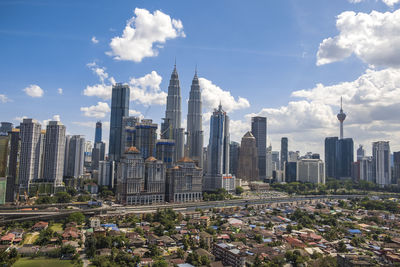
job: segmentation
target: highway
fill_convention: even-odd
[[[271,197],[264,197],[249,199],[237,199],[218,201],[209,201],[182,203],[172,203],[152,205],[132,206],[107,206],[92,208],[81,208],[69,209],[51,210],[42,209],[34,210],[20,210],[0,209],[0,225],[14,221],[39,220],[46,220],[66,217],[71,213],[79,211],[89,216],[100,215],[107,215],[111,216],[133,214],[139,214],[153,212],[159,209],[171,208],[177,211],[192,211],[198,208],[202,209],[223,208],[239,206],[244,207],[248,205],[263,205],[267,207],[292,206],[300,206],[309,204],[312,202],[324,201],[329,199],[334,200],[345,199],[359,197],[364,197],[361,195],[324,195],[320,196],[303,196],[281,197],[269,198]],[[40,209],[40,204],[35,206]]]

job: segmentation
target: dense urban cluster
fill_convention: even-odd
[[[289,138],[282,137],[280,151],[273,151],[271,145],[267,147],[267,118],[258,116],[252,118],[250,131],[244,134],[240,144],[230,140],[230,128],[229,117],[220,104],[213,112],[210,119],[210,135],[208,145],[204,146],[203,120],[201,92],[196,71],[192,82],[188,104],[187,129],[181,127],[181,93],[178,73],[175,65],[169,84],[166,111],[160,129],[153,120],[129,116],[130,87],[126,84],[115,83],[112,88],[110,131],[107,153],[102,137],[102,122],[96,122],[94,145],[82,135],[66,135],[66,126],[59,121],[49,121],[44,129],[36,119],[26,118],[15,129],[11,123],[1,122],[0,134],[0,204],[4,205],[0,212],[1,234],[1,262],[7,266],[41,261],[45,264],[58,266],[60,258],[66,265],[123,266],[285,266],[366,266],[400,264],[399,205],[397,196],[385,193],[399,193],[400,152],[390,153],[389,142],[373,142],[372,157],[366,156],[362,145],[357,151],[357,161],[354,161],[353,138],[343,138],[343,124],[346,117],[342,107],[337,117],[340,123],[340,137],[326,137],[325,142],[325,161],[316,153],[309,152],[300,157],[300,151],[289,151]]]

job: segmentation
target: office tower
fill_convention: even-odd
[[[240,144],[236,142],[232,141],[230,144],[229,163],[229,173],[233,175],[237,176],[238,172],[240,148]]]
[[[261,179],[267,178],[266,177],[266,159],[267,137],[267,118],[258,116],[256,117],[252,117],[251,128],[251,132],[255,138],[256,140],[257,151],[258,157],[258,163],[259,175]]]
[[[15,198],[16,187],[18,184],[19,165],[20,159],[20,129],[13,129],[9,134],[9,153],[8,164],[7,185],[6,202],[13,202]]]
[[[199,82],[197,75],[197,69],[192,82],[188,104],[187,125],[187,138],[188,156],[196,162],[199,167],[203,168],[203,139],[204,139],[202,127],[202,104],[200,87]]]
[[[345,139],[340,139],[337,141],[336,148],[336,178],[350,178],[352,177],[351,172],[352,174],[352,164],[354,160],[354,146],[353,139],[351,138],[343,138]]]
[[[112,89],[111,112],[110,124],[109,151],[108,156],[110,161],[119,161],[121,155],[122,147],[122,127],[123,117],[129,116],[130,87],[126,84],[116,83]]]
[[[27,191],[28,187],[32,180],[39,178],[40,154],[40,144],[41,126],[36,120],[32,119],[23,119],[23,121],[20,125],[20,139],[21,139],[19,171],[19,180],[18,182],[22,191],[22,192]]]
[[[341,106],[340,111],[337,115],[337,117],[340,123],[340,139],[343,139],[343,123],[346,118],[346,114],[343,112],[342,105],[342,96],[341,98]]]
[[[214,110],[210,120],[210,134],[208,147],[207,164],[207,174],[204,180],[204,187],[205,191],[212,191],[222,187],[222,176],[229,173],[229,146],[230,142],[229,123],[229,118],[226,113],[222,108],[221,103],[218,108]]]
[[[372,142],[373,165],[373,170],[375,177],[376,184],[382,187],[387,186],[391,184],[391,178],[390,155],[390,149],[389,142],[385,141]]]
[[[365,157],[360,160],[360,180],[367,181],[375,183],[375,178],[373,171],[373,161],[372,157]]]
[[[154,157],[151,156],[145,160],[145,186],[142,200],[141,203],[146,204],[163,203],[165,199],[166,173],[166,168],[162,161],[158,160]]]
[[[166,173],[165,166],[162,161],[158,160],[153,157],[150,157],[145,161],[136,147],[131,147],[124,153],[117,167],[117,200],[123,204],[134,205],[159,203],[164,202],[165,191]]]
[[[134,141],[134,145],[140,152],[143,158],[146,159],[150,157],[154,157],[155,155],[156,144],[157,136],[157,130],[158,126],[149,119],[144,119],[140,122],[136,123],[135,128]]]
[[[250,131],[242,137],[240,150],[239,163],[238,174],[238,178],[242,179],[246,181],[255,181],[259,180],[259,172],[258,165],[259,157],[258,159],[256,140]]]
[[[281,140],[281,157],[280,162],[281,166],[281,170],[284,170],[284,165],[288,160],[288,138],[286,137],[282,137]]]
[[[68,151],[64,160],[67,164],[64,164],[64,172],[65,176],[77,178],[81,177],[84,173],[84,159],[85,139],[82,135],[74,135],[72,136],[67,136],[65,147],[66,145],[65,151]]]
[[[65,144],[64,161],[64,165],[63,176],[66,177],[68,176],[67,171],[68,173],[68,169],[69,147],[71,146],[69,146],[71,138],[70,134],[69,136],[68,134],[65,139]]]
[[[295,162],[286,162],[285,165],[284,176],[285,174],[285,180],[287,183],[294,182],[297,180],[297,161]]]
[[[357,150],[357,161],[358,161],[362,160],[365,156],[365,148],[364,150],[363,145],[359,145],[359,148]]]
[[[86,170],[92,169],[91,168],[92,156],[92,150],[93,148],[92,143],[91,141],[87,141],[85,142],[84,155],[84,166]]]
[[[338,137],[328,137],[326,138],[325,139],[325,155],[326,173],[326,177],[329,178],[335,178],[337,177],[336,170],[336,157],[337,159],[336,152],[336,148],[338,141]]]
[[[181,126],[181,92],[178,74],[175,65],[171,77],[168,89],[167,104],[165,116],[164,121],[161,127],[161,139],[171,139],[175,140],[175,150],[174,161],[178,160],[184,156],[184,130]]]
[[[175,153],[175,141],[171,139],[161,139],[156,141],[156,158],[159,160],[163,161],[167,168],[172,168],[173,166],[174,161],[173,161]]]
[[[136,147],[132,147],[126,150],[117,166],[117,184],[116,196],[118,201],[123,204],[138,204],[138,197],[143,190],[144,192],[144,161],[139,151]]]
[[[94,139],[95,143],[103,142],[102,141],[102,123],[103,122],[100,121],[96,122],[95,133],[95,141]]]
[[[266,178],[270,178],[272,177],[272,173],[274,169],[273,165],[272,156],[272,147],[271,145],[267,147],[266,154]]]
[[[49,182],[53,182],[55,186],[61,186],[63,181],[64,158],[65,152],[65,138],[66,128],[61,122],[57,121],[50,121],[46,128],[46,134],[44,152],[44,166],[43,179]]]
[[[8,135],[8,132],[12,131],[13,127],[13,124],[9,122],[1,122],[0,131],[0,135]]]
[[[189,202],[198,201],[202,200],[202,181],[203,177],[201,168],[197,167],[194,161],[186,157],[184,157],[176,163],[175,167],[167,170],[166,195],[166,201],[171,202]]]
[[[400,181],[400,152],[393,152],[393,173],[392,178],[393,176],[393,182],[394,184],[398,184]]]
[[[6,177],[7,173],[9,149],[9,137],[6,135],[1,135],[0,138],[0,177]]]
[[[98,180],[98,185],[101,186],[106,186],[112,188],[114,185],[115,164],[115,162],[113,161],[108,161],[102,160],[104,161],[99,161]]]
[[[302,159],[297,162],[297,179],[295,180],[302,182],[308,182],[318,184],[325,184],[325,168],[324,163],[322,160],[314,159]]]
[[[271,151],[271,155],[272,165],[273,168],[272,171],[280,170],[280,152],[278,151]]]
[[[357,162],[352,162],[352,167],[351,178],[352,176],[353,181],[357,182],[360,181],[360,168],[361,166],[360,161],[355,161]]]
[[[100,169],[99,168],[99,162],[105,160],[105,143],[103,142],[98,142],[97,144],[96,142],[92,150],[91,157],[91,167],[92,171]]]
[[[122,141],[121,150],[121,154],[123,154],[126,150],[132,146],[136,147],[135,143],[136,127],[135,129],[136,124],[140,122],[139,118],[138,117],[130,116],[126,116],[128,117],[123,117],[122,124],[122,138],[121,136]]]

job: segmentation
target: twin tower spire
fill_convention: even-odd
[[[181,118],[182,114],[181,103],[181,92],[179,78],[175,62],[168,89],[167,103],[164,121],[161,126],[161,137],[164,139],[173,139],[175,142],[175,147],[174,162],[185,156],[185,146],[184,137],[185,133],[184,128],[181,127]],[[186,147],[187,155],[197,163],[200,168],[203,164],[203,142],[202,119],[202,107],[201,94],[199,82],[197,75],[197,67],[195,73],[192,83],[188,105],[187,124],[187,129],[186,133],[187,137]]]

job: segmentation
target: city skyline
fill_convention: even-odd
[[[41,35],[36,32],[43,21],[32,14],[36,12],[54,12],[47,20],[57,22],[55,15],[61,12],[60,6],[68,10],[73,7],[78,9],[77,21],[82,22],[83,16],[89,7],[88,3],[52,4],[44,0],[41,6],[36,3],[20,3],[4,2],[2,37],[8,48],[1,53],[8,65],[1,65],[3,78],[0,83],[1,113],[8,115],[1,119],[19,125],[18,117],[35,118],[43,124],[50,119],[61,119],[69,135],[85,135],[87,140],[93,140],[95,122],[102,119],[107,130],[111,105],[107,89],[113,81],[129,83],[132,88],[131,114],[153,119],[159,126],[164,113],[168,81],[175,57],[181,79],[182,117],[186,118],[190,86],[194,70],[198,64],[199,81],[203,98],[203,115],[204,147],[208,142],[210,114],[220,100],[231,118],[231,140],[238,141],[251,127],[251,117],[257,115],[268,117],[268,145],[272,140],[273,150],[279,150],[280,137],[285,136],[289,138],[289,150],[305,152],[311,151],[323,154],[323,141],[325,136],[338,136],[338,122],[335,116],[340,109],[339,100],[342,95],[345,110],[348,117],[344,123],[346,137],[354,137],[355,145],[363,144],[370,156],[372,141],[389,140],[393,151],[399,150],[399,145],[394,142],[399,135],[398,125],[392,115],[396,113],[397,84],[400,79],[396,57],[396,48],[381,56],[374,50],[367,52],[378,32],[389,27],[385,22],[395,18],[397,5],[387,6],[381,1],[362,1],[358,5],[341,0],[332,4],[327,1],[316,1],[300,6],[292,1],[268,4],[256,2],[242,10],[237,2],[228,3],[232,13],[224,14],[227,22],[218,24],[218,30],[222,30],[242,11],[242,24],[236,23],[238,33],[246,37],[245,29],[250,31],[252,41],[260,41],[256,44],[235,39],[235,35],[227,31],[224,40],[217,36],[217,30],[208,33],[214,42],[200,42],[199,38],[206,36],[203,23],[216,23],[216,21],[205,22],[196,16],[192,20],[183,12],[187,4],[177,10],[158,1],[153,4],[123,2],[114,8],[109,21],[95,26],[91,21],[85,29],[77,30],[75,23],[70,28],[63,26],[56,32],[57,24],[43,28]],[[155,18],[170,20],[170,30],[161,37],[149,40],[151,49],[140,55],[128,54],[116,41],[124,39],[124,29],[140,30],[135,22],[145,17]],[[364,29],[370,27],[360,22],[362,17],[376,23],[376,28],[371,29],[371,43],[360,43],[358,48],[344,46],[347,42],[357,42],[355,38],[357,29],[351,28],[352,18]],[[286,14],[279,27],[268,26],[268,21],[274,19],[272,15],[264,20],[250,14],[272,9],[278,14]],[[299,26],[299,34],[295,36],[293,25],[301,17],[309,29]],[[32,45],[17,53],[17,42],[33,41]],[[312,12],[313,8],[318,9],[323,13],[307,17],[300,16]],[[270,34],[255,35],[263,26],[267,28]],[[62,74],[77,78],[75,82],[60,78]],[[54,71],[54,77],[44,76],[50,66]],[[50,56],[58,53],[60,61],[57,65]],[[26,54],[34,52],[37,56],[27,59]],[[108,131],[104,130],[103,140],[108,141]],[[390,36],[379,36],[391,44]],[[321,26],[312,26],[314,20],[319,20]],[[261,24],[249,30],[249,26],[257,22]],[[67,45],[75,45],[75,49],[65,49]],[[279,37],[278,31],[282,32],[288,38]],[[181,124],[186,129],[186,120],[182,119]],[[38,61],[40,56],[46,58],[43,63]],[[283,48],[278,48],[277,43],[286,44]],[[88,17],[94,20],[94,14],[89,12]],[[390,129],[384,129],[387,123],[391,124]],[[15,104],[21,104],[21,108],[15,109]],[[334,49],[339,50],[338,54],[332,54]],[[64,48],[66,55],[59,55]],[[287,75],[298,78],[286,79]],[[20,23],[14,21],[22,16]],[[389,78],[393,83],[384,83]],[[25,78],[17,79],[22,73]],[[33,24],[27,28],[27,21]],[[19,64],[22,58],[26,64]],[[291,69],[284,73],[283,68]],[[201,11],[203,7],[194,6]],[[14,55],[13,61],[9,54]],[[321,19],[322,14],[327,18]]]

